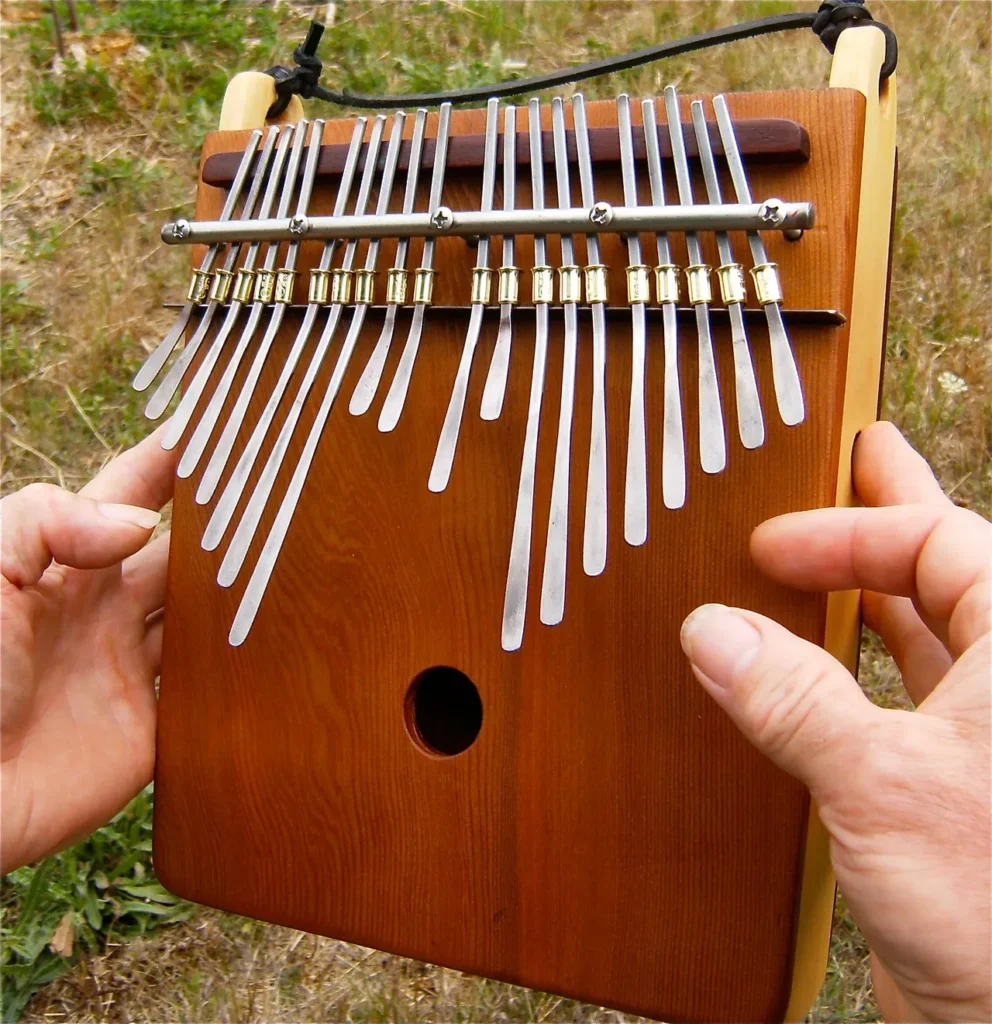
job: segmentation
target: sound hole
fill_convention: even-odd
[[[482,721],[482,703],[476,687],[468,677],[454,668],[439,666],[425,670],[415,678],[408,691],[405,704],[406,722],[408,730],[417,743],[431,753],[447,756],[459,754],[471,746],[480,732]]]

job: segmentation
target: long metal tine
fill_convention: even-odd
[[[228,310],[222,325],[184,393],[163,434],[162,447],[167,450],[174,448],[181,439],[191,419],[221,352],[242,311],[246,300],[235,289],[231,294]],[[269,167],[279,132],[277,125],[269,129],[250,192],[241,217],[246,220],[251,217]],[[242,247],[237,243],[225,263],[226,281],[222,294],[226,295],[233,279],[232,270]]]
[[[601,264],[598,235],[591,234],[586,237],[588,265],[586,269],[586,301],[590,304],[593,334],[591,427],[583,544],[583,568],[587,575],[600,575],[606,567],[608,528],[607,484],[606,361],[606,267]],[[584,97],[578,92],[572,100],[576,147],[583,205],[591,209],[595,203],[594,184]]]
[[[233,273],[242,245],[234,242],[229,248],[222,268],[216,272],[207,307],[196,330],[161,381],[145,409],[146,418],[157,419],[165,411],[180,385],[186,370],[196,354],[211,325],[215,314],[225,299],[233,277]],[[263,150],[259,157],[252,183],[239,220],[250,220],[259,196],[278,133],[274,127],[269,130]],[[168,430],[169,436],[181,435],[195,407],[198,394],[188,389],[171,419]],[[223,326],[229,332],[241,309],[241,303],[232,302]],[[227,335],[223,328],[218,337],[222,344]],[[163,447],[172,448],[176,442],[170,444],[163,437]],[[211,349],[217,349],[216,340]]]
[[[194,307],[204,297],[209,286],[208,278],[221,246],[215,243],[209,247],[201,262],[199,269],[193,272],[188,298],[172,327],[139,369],[132,383],[132,387],[139,392],[147,389],[165,364],[186,328]],[[252,131],[219,218],[223,221],[231,218],[243,191],[250,168],[263,133],[257,129]]]
[[[715,358],[710,328],[709,305],[711,299],[709,278],[710,268],[704,264],[702,247],[696,232],[686,232],[686,242],[690,265],[686,271],[690,303],[694,306],[698,338],[698,381],[700,462],[705,473],[721,472],[726,466],[726,444]],[[681,204],[692,205],[693,199],[688,160],[686,154],[677,92],[672,85],[665,88],[665,101],[677,183]]]
[[[574,240],[571,235],[561,235],[562,266],[559,270],[560,292],[564,315],[564,338],[561,394],[547,542],[545,555],[540,612],[541,622],[547,625],[556,625],[563,619],[567,561],[568,509],[571,436],[574,402],[577,338],[577,305],[580,295],[580,270],[575,264]],[[556,96],[552,102],[552,121],[558,206],[563,208],[571,206],[564,114],[562,100]]]
[[[752,272],[768,324],[773,380],[780,416],[787,425],[796,425],[805,419],[805,405],[799,373],[781,313],[781,291],[775,266],[769,263],[764,243],[758,232],[748,232],[748,240],[754,263]],[[713,98],[717,122],[733,185],[739,202],[751,202],[751,193],[726,100],[722,94]]]
[[[503,240],[502,265],[499,270],[500,280],[500,319],[497,337],[483,393],[480,414],[483,420],[496,420],[500,415],[505,394],[508,373],[512,333],[512,309],[517,300],[516,291],[520,271],[514,266],[515,252],[515,239],[513,235],[506,235]],[[510,212],[515,208],[516,180],[516,107],[507,106],[504,113],[503,156],[503,209]]]
[[[421,264],[417,274],[422,284],[420,288],[415,279],[414,298],[414,311],[406,341],[378,419],[378,430],[388,432],[395,428],[403,409],[421,339],[426,309],[430,302],[432,287],[435,240],[429,237],[424,242]],[[446,168],[451,108],[450,102],[440,106],[428,211],[435,213],[440,205]]]
[[[254,328],[243,333],[208,404],[207,408],[196,428],[179,463],[178,473],[182,478],[191,474],[205,450],[232,386],[238,369],[254,333]],[[234,443],[250,397],[242,387],[236,405],[243,406],[240,412],[228,419],[214,454],[200,483],[197,500],[203,503],[209,500],[215,489]],[[335,216],[345,213],[345,205],[350,194],[366,123],[366,118],[357,118],[335,204]],[[303,345],[308,337],[322,304],[317,301],[309,303],[295,344]],[[334,239],[325,244],[319,264],[319,270],[326,273],[331,263],[337,244]],[[251,315],[257,322],[264,307],[264,303],[255,303]]]
[[[465,405],[472,364],[481,329],[484,312],[489,299],[492,273],[488,265],[490,240],[488,236],[479,238],[473,282],[470,319],[460,361],[429,477],[428,487],[433,492],[442,492],[446,487],[449,480]],[[491,98],[487,105],[487,113],[481,203],[482,213],[490,212],[493,206],[496,170],[499,115],[499,101]]]
[[[534,237],[534,268],[532,272],[535,312],[535,338],[532,375],[525,434],[504,601],[501,642],[504,651],[518,650],[522,642],[526,612],[533,522],[533,511],[537,453],[548,341],[548,315],[549,291],[542,293],[540,282],[550,280],[550,268],[546,266],[547,250],[545,236],[539,235]],[[544,208],[544,174],[539,100],[534,98],[529,101],[528,122],[533,208],[538,211]]]
[[[631,308],[632,348],[631,377],[625,486],[624,537],[628,544],[637,545],[645,543],[647,535],[647,469],[645,395],[646,373],[646,295],[642,299],[632,288],[635,276],[646,283],[648,270],[642,263],[641,241],[639,235],[631,234],[626,238],[629,264],[628,275],[628,297]],[[629,96],[621,93],[617,101],[622,180],[625,206],[636,206],[638,202],[633,145],[633,133]]]
[[[746,297],[742,267],[734,261],[733,251],[728,233],[716,231],[716,240],[721,263],[718,272],[721,294],[729,315],[735,371],[735,387],[739,436],[744,447],[752,450],[764,443],[765,434],[758,390],[743,318],[743,305]],[[717,205],[723,202],[718,174],[706,124],[702,100],[696,100],[691,103],[691,113],[707,194],[710,202]]]
[[[397,314],[406,297],[409,238],[399,238],[392,270],[389,275],[387,290],[387,307],[382,328],[377,342],[353,393],[349,406],[352,415],[363,415],[370,407],[379,385],[394,333]],[[421,108],[416,112],[408,166],[402,212],[408,214],[413,211],[420,168],[427,113],[426,109]]]
[[[657,297],[662,308],[664,348],[664,384],[662,482],[663,503],[670,509],[680,508],[685,504],[686,490],[685,448],[679,372],[677,328],[678,268],[672,263],[669,240],[664,233],[657,233],[656,238],[658,264],[655,269]],[[654,99],[642,101],[642,119],[652,200],[655,205],[665,205],[665,195]]]
[[[234,515],[269,427],[292,374],[288,359],[275,390],[271,396],[214,509],[201,541],[204,550],[213,550],[219,545]],[[326,323],[283,426],[283,431],[290,436],[302,411],[306,397],[337,329],[347,296],[342,295],[339,301],[332,302]],[[375,177],[375,168],[386,119],[383,114],[374,119],[355,208],[357,213],[364,213]],[[340,270],[336,272],[340,278],[350,281],[358,240],[352,239],[346,245]],[[302,344],[297,346],[296,359],[302,350]]]
[[[289,447],[304,403],[320,366],[320,361],[310,367],[250,498],[223,560],[218,575],[218,581],[223,587],[232,584],[239,573]],[[372,296],[363,287],[356,300],[350,325],[333,371],[329,388],[333,388],[335,397],[359,337]],[[394,116],[378,199],[376,213],[380,216],[387,213],[400,150],[405,113],[397,112]],[[371,282],[377,265],[380,240],[372,239],[369,244],[362,279]],[[371,142],[366,166],[374,169],[377,163],[380,137]],[[256,429],[264,431],[261,421]]]

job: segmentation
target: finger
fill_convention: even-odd
[[[79,493],[94,500],[124,503],[160,510],[171,498],[174,489],[175,467],[179,454],[178,449],[167,451],[161,447],[161,436],[169,423],[165,423],[135,446],[123,452],[106,465],[95,478],[82,488]]]
[[[751,536],[751,553],[757,565],[775,580],[800,589],[828,591],[861,588],[913,599],[929,627],[946,640],[952,653],[958,654],[988,630],[989,580],[992,570],[992,525],[970,511],[953,506],[909,505],[896,507],[823,509],[781,516],[760,525]]]
[[[67,566],[83,569],[103,568],[117,563],[143,546],[160,519],[159,513],[135,506],[94,501],[51,485],[33,484],[3,499],[0,503],[0,571],[8,582],[21,587],[36,584],[53,560]]]
[[[681,641],[697,679],[757,748],[782,768],[805,783],[818,801],[845,778],[858,741],[880,712],[864,696],[853,677],[840,664],[820,648],[797,637],[772,620],[749,611],[712,604],[697,608],[683,623]]]
[[[166,532],[156,538],[135,554],[125,560],[123,567],[123,580],[133,601],[137,607],[146,616],[162,608],[165,601],[167,572],[170,544],[170,533]]]
[[[859,436],[854,450],[853,469],[855,491],[863,503],[870,506],[883,506],[909,504],[932,504],[944,507],[952,504],[941,488],[928,463],[917,453],[894,425],[888,422],[881,421],[868,426]]]
[[[917,707],[929,695],[951,667],[953,661],[944,645],[924,623],[910,599],[865,591],[863,595],[863,612],[865,625],[878,634],[900,671],[906,691]]]

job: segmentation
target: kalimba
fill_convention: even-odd
[[[877,416],[894,178],[895,79],[878,80],[886,43],[876,27],[851,27],[840,36],[827,90],[588,102],[572,99],[305,122],[299,101],[266,127],[274,80],[249,73],[231,81],[219,130],[205,140],[195,217],[165,225],[164,240],[194,246],[191,287],[174,327],[135,379],[157,417],[183,388],[163,443],[179,450],[161,685],[156,783],[155,866],[166,886],[195,901],[413,957],[667,1020],[772,1020],[802,1016],[823,980],[834,890],[825,836],[805,789],[757,755],[693,680],[677,639],[681,619],[700,602],[719,601],[767,613],[855,668],[859,631],[857,594],[795,594],[759,576],[747,557],[750,530],[775,513],[851,502],[850,457],[856,432]]]

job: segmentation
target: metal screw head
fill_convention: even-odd
[[[172,235],[175,240],[183,240],[190,235],[191,229],[189,222],[183,218],[174,222],[172,229]]]
[[[614,215],[612,206],[608,203],[604,201],[599,201],[594,204],[591,209],[589,214],[589,218],[592,223],[601,226],[607,226],[612,220]]]
[[[298,215],[291,217],[289,224],[289,233],[299,236],[305,234],[308,228],[308,222],[306,217]]]
[[[436,211],[431,218],[431,222],[436,229],[443,231],[449,229],[454,222],[454,217],[452,212],[449,207],[441,206]]]
[[[758,213],[759,218],[764,225],[769,228],[774,228],[779,226],[785,219],[784,203],[780,200],[776,199],[769,199],[760,205]]]

